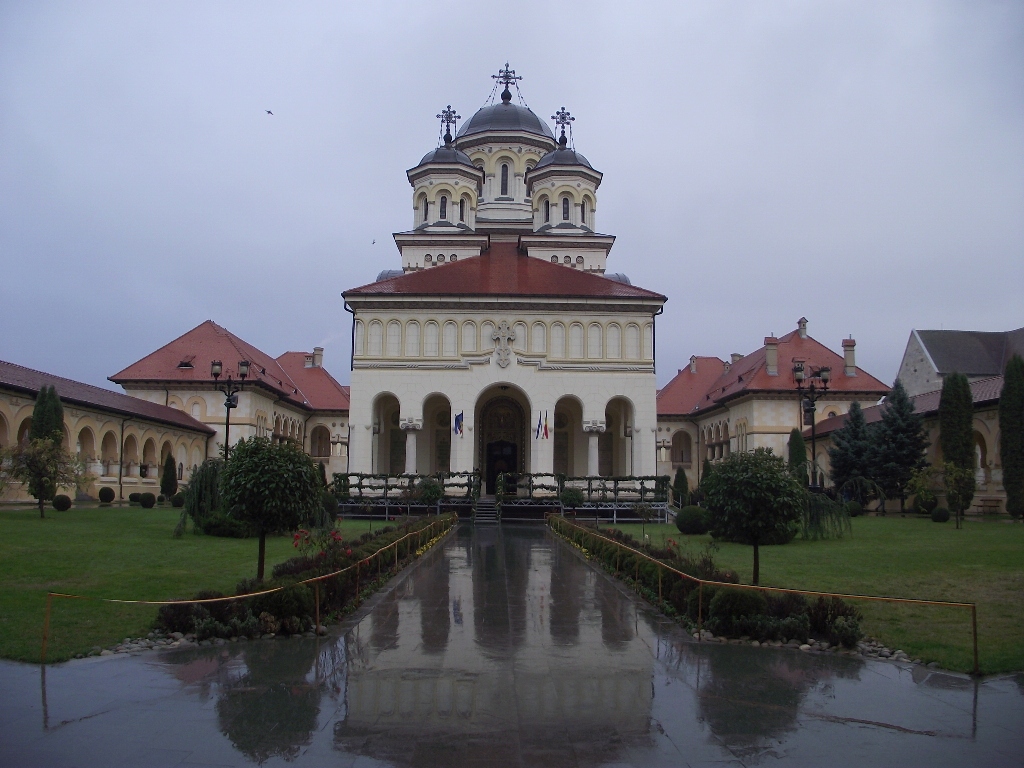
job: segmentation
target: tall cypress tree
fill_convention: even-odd
[[[901,382],[897,379],[883,406],[881,421],[874,435],[873,472],[875,479],[889,496],[898,496],[900,500],[900,511],[904,511],[908,485],[915,470],[925,466],[925,451],[929,444],[921,417],[914,412],[914,406]],[[973,418],[973,401],[969,411]]]
[[[831,440],[832,444],[828,450],[830,460],[832,481],[838,491],[864,504],[871,481],[872,435],[860,404],[855,400],[852,404],[845,423],[842,427],[832,433]]]
[[[63,409],[54,386],[43,387],[39,390],[33,410],[32,419],[29,435],[29,440],[46,439],[51,439],[60,444],[63,439],[63,428],[64,422]]]
[[[807,451],[806,444],[799,429],[794,428],[791,432],[788,443],[788,466],[791,473],[800,480],[805,487],[808,485],[807,460]]]
[[[1007,364],[1004,373],[1004,381],[999,403],[1000,455],[1001,459],[1003,483],[1007,498],[1006,507],[1009,514],[1016,519],[1024,515],[1024,359],[1015,353]]]
[[[160,484],[160,490],[162,495],[169,501],[172,496],[177,492],[178,485],[177,474],[177,466],[172,453],[168,452],[163,467]]]
[[[677,506],[681,508],[689,504],[689,493],[688,480],[683,467],[678,467],[673,482],[673,493]]]
[[[940,397],[939,414],[940,445],[946,466],[945,477],[947,501],[956,515],[957,527],[961,527],[961,517],[973,499],[975,487],[974,473],[973,398],[967,377],[959,373],[952,373],[945,377]]]

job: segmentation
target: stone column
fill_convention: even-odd
[[[587,474],[590,476],[599,476],[599,434],[605,432],[606,426],[605,421],[592,421],[584,420],[583,431],[588,434],[588,467]]]
[[[405,473],[410,474],[417,474],[417,444],[418,434],[423,425],[423,420],[414,418],[402,418],[400,425],[401,429],[406,432],[406,454]]]

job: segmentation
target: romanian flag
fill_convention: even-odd
[[[544,433],[543,422],[543,418],[542,414],[538,411],[538,422],[535,433],[535,439],[540,439]]]
[[[456,435],[463,435],[464,412],[461,412],[455,416],[453,430]]]
[[[549,439],[548,416],[548,411],[545,411],[544,416],[544,420],[543,435],[544,439]]]

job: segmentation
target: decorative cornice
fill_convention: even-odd
[[[600,433],[604,433],[606,430],[606,422],[603,420],[589,420],[585,419],[583,422],[583,432]]]

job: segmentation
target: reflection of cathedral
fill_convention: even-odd
[[[459,117],[450,107],[442,112],[443,141],[408,172],[413,204],[413,229],[395,234],[403,269],[382,272],[377,282],[347,291],[343,297],[354,318],[350,421],[350,471],[395,473],[481,470],[490,491],[501,471],[563,472],[572,475],[649,475],[655,472],[654,320],[666,297],[631,285],[623,275],[605,272],[614,237],[597,232],[597,191],[603,177],[571,144],[571,116],[563,109],[553,116],[558,136],[518,96],[517,75],[506,66],[497,76],[490,102],[458,128]]]

